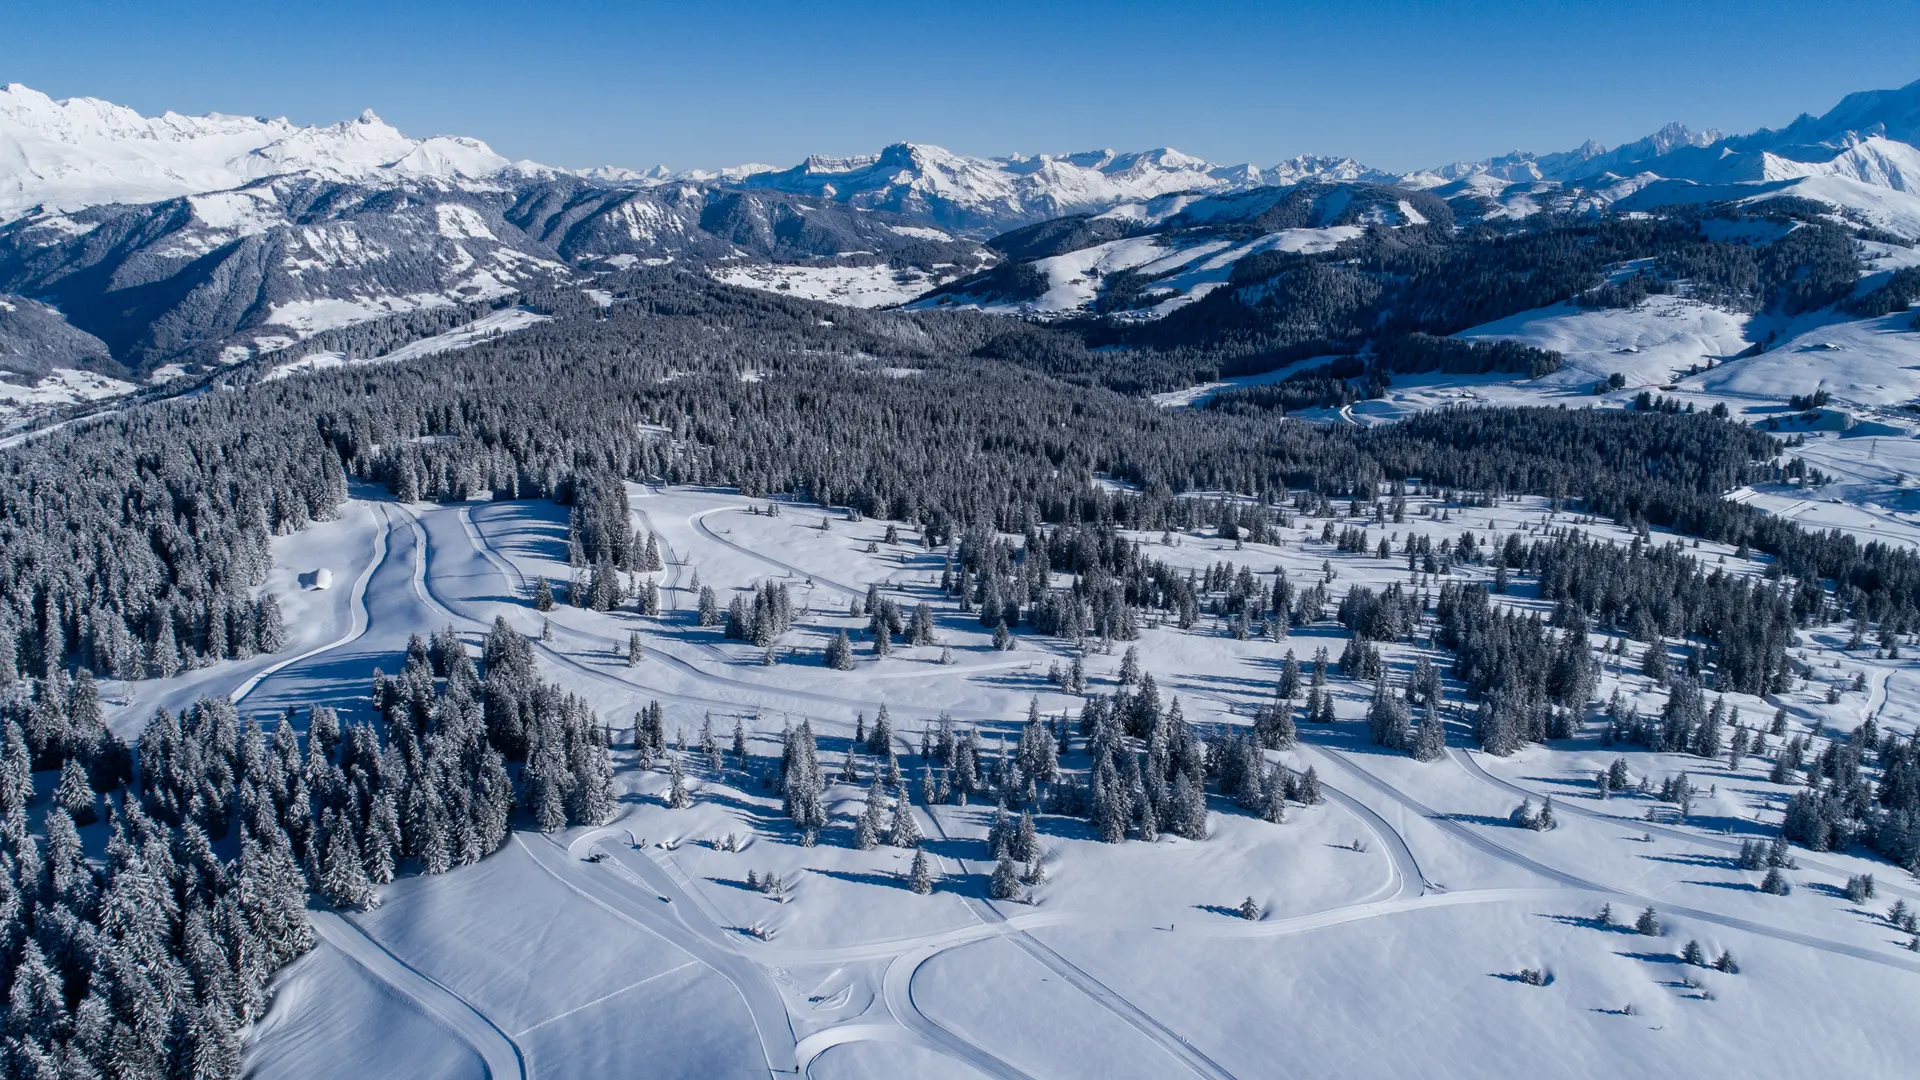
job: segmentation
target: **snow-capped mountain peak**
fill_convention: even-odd
[[[826,197],[860,207],[891,210],[923,217],[945,228],[982,235],[1068,213],[1094,212],[1181,192],[1229,192],[1263,185],[1321,179],[1386,181],[1392,178],[1347,159],[1299,157],[1267,171],[1248,164],[1223,166],[1166,146],[1139,152],[1102,150],[982,158],[959,154],[932,144],[897,143],[869,156],[811,156],[794,168],[753,173],[738,181],[744,185]]]
[[[92,98],[56,99],[16,82],[0,89],[0,222],[15,218],[36,206],[65,211],[111,202],[141,203],[234,188],[265,177],[290,174],[366,182],[429,179],[451,182],[479,180],[517,166],[477,139],[449,135],[417,140],[398,131],[369,109],[353,119],[322,126],[299,126],[287,120],[221,114],[144,116],[132,108]],[[523,162],[523,171],[552,173],[544,167]]]
[[[419,144],[381,120],[370,108],[355,119],[321,127],[300,128],[229,163],[244,171],[251,178],[291,172],[312,172],[335,178],[361,176],[408,156]]]

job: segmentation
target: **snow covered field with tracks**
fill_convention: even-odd
[[[622,803],[611,825],[544,835],[519,818],[510,843],[476,867],[434,877],[405,873],[370,911],[315,912],[321,947],[281,975],[275,1008],[253,1034],[252,1075],[307,1078],[398,1068],[417,1076],[759,1076],[1276,1076],[1568,1077],[1665,1069],[1801,1074],[1809,1032],[1848,1038],[1862,1075],[1891,1075],[1920,958],[1881,912],[1920,890],[1890,865],[1852,853],[1800,853],[1790,896],[1765,895],[1735,861],[1741,841],[1775,833],[1788,788],[1767,782],[1764,758],[1730,763],[1600,744],[1597,728],[1502,759],[1480,754],[1456,717],[1445,757],[1427,764],[1370,745],[1362,719],[1371,687],[1330,673],[1336,722],[1302,726],[1297,747],[1268,755],[1319,775],[1326,799],[1271,824],[1212,795],[1206,839],[1102,844],[1080,817],[1038,815],[1046,879],[1017,901],[988,898],[990,804],[912,806],[939,881],[929,896],[907,888],[908,851],[851,844],[877,758],[857,755],[858,781],[828,788],[829,826],[806,848],[767,782],[785,724],[810,723],[829,774],[839,770],[856,726],[889,709],[902,773],[918,781],[920,730],[943,712],[1009,751],[1032,702],[1044,716],[1077,715],[1080,702],[1046,677],[1076,655],[1065,642],[1019,629],[1008,652],[936,587],[946,551],[926,549],[917,532],[819,507],[749,500],[729,491],[629,486],[633,527],[660,541],[661,615],[555,606],[544,641],[533,583],[567,581],[567,509],[545,502],[404,505],[360,495],[337,520],[276,541],[275,575],[293,640],[283,653],[136,684],[102,684],[118,730],[131,736],[154,708],[226,691],[263,719],[316,701],[364,717],[374,669],[397,670],[409,636],[451,626],[473,644],[497,616],[534,639],[543,675],[586,697],[613,732]],[[1412,581],[1404,558],[1375,558],[1373,543],[1474,532],[1483,542],[1571,527],[1625,545],[1631,532],[1522,499],[1480,508],[1414,495],[1401,524],[1334,517],[1334,526],[1369,529],[1368,555],[1321,542],[1327,519],[1297,513],[1273,544],[1234,543],[1204,533],[1137,535],[1152,558],[1199,570],[1222,561],[1331,591]],[[1272,693],[1284,655],[1340,654],[1347,633],[1330,618],[1276,640],[1235,640],[1225,619],[1203,614],[1190,630],[1146,625],[1137,644],[1142,667],[1202,732],[1245,723]],[[1805,683],[1776,698],[1726,697],[1752,723],[1785,708],[1790,733],[1839,740],[1867,717],[1906,735],[1920,706],[1920,667],[1845,648],[1843,626],[1802,634]],[[874,583],[905,606],[932,604],[938,642],[875,659],[859,640],[852,672],[821,662],[829,635],[864,628],[846,609]],[[798,614],[773,654],[697,625],[697,581],[727,599],[766,580],[788,585]],[[633,767],[633,714],[656,699],[684,752],[693,805],[670,809],[664,767]],[[1655,785],[1685,770],[1698,790],[1687,814],[1636,791],[1601,800],[1590,778],[1618,756]],[[1657,712],[1662,697],[1631,661],[1608,664],[1599,691]],[[739,720],[751,754],[712,766],[694,743],[709,716],[723,746]],[[1083,656],[1091,694],[1112,691],[1126,642]],[[1508,824],[1515,804],[1553,796],[1559,827],[1540,833]],[[1681,964],[1686,941],[1738,957],[1738,975]],[[1383,651],[1402,676],[1421,655],[1449,664],[1419,633]],[[1690,552],[1735,574],[1764,574],[1764,563],[1706,543]],[[1665,925],[1657,938],[1594,920],[1607,903],[1622,923],[1650,905]],[[1523,574],[1498,602],[1549,614]],[[1844,882],[1877,871],[1878,899],[1848,902]],[[745,886],[749,873],[780,876],[779,897]],[[302,591],[301,577],[324,565],[335,586]],[[1063,766],[1085,769],[1085,740],[1075,739]],[[645,657],[631,666],[623,653],[637,631]],[[1524,968],[1552,973],[1545,987],[1521,981]],[[1456,578],[1484,581],[1486,567],[1458,566]]]

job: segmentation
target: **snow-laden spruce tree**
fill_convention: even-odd
[[[860,850],[872,850],[879,845],[882,829],[885,796],[880,777],[876,774],[868,790],[863,811],[856,825],[855,847]]]
[[[666,805],[673,809],[684,809],[692,805],[692,798],[687,788],[685,776],[677,754],[669,753],[667,757],[669,774],[669,789],[665,799]]]
[[[917,848],[922,840],[922,835],[910,803],[903,792],[901,798],[897,800],[891,828],[888,837],[889,845],[900,848]]]
[[[1016,898],[1020,893],[1019,871],[1012,859],[1007,857],[1001,857],[990,877],[988,885],[989,897],[998,900],[1007,900]]]
[[[931,893],[934,887],[934,880],[929,860],[925,851],[917,849],[909,872],[909,888],[917,894],[924,895]]]
[[[808,721],[803,720],[800,725],[786,732],[781,764],[783,806],[796,826],[801,829],[804,843],[827,825],[827,811],[820,797],[824,787],[815,740]]]

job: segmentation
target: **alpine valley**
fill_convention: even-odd
[[[1340,157],[1226,166],[1168,149],[974,157],[913,143],[782,167],[568,169],[509,159],[470,136],[406,136],[370,113],[327,127],[229,115],[147,117],[103,101],[0,89],[0,1075],[31,1080],[674,1077],[1574,1080],[1597,1076],[1912,1077],[1920,953],[1920,81],[1740,136],[1670,125],[1640,141],[1386,172]]]

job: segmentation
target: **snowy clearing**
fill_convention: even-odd
[[[920,268],[896,269],[885,265],[863,266],[813,266],[790,264],[746,264],[714,269],[713,278],[726,284],[859,308],[887,307],[906,303],[919,295],[959,276],[955,269],[937,274]]]

